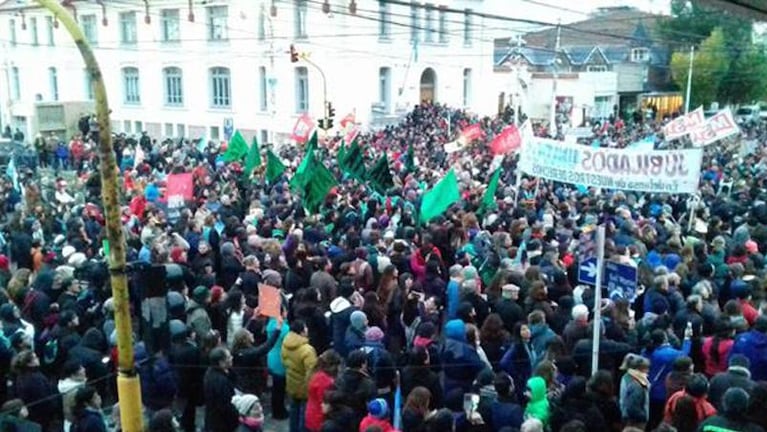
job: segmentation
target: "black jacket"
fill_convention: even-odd
[[[282,330],[276,330],[270,333],[268,338],[263,344],[239,350],[233,353],[233,371],[237,377],[238,388],[244,393],[259,394],[264,385],[259,383],[264,382],[263,369],[263,359],[275,344]]]
[[[239,417],[238,413],[232,404],[231,400],[235,393],[235,387],[232,379],[229,374],[218,368],[211,367],[207,371],[204,378],[205,427],[206,432],[231,432],[235,431],[239,424]]]
[[[196,344],[190,341],[186,341],[182,343],[174,343],[171,347],[168,358],[171,365],[175,372],[178,384],[178,391],[180,396],[189,398],[190,402],[200,406],[203,400],[203,396],[202,392],[203,386],[204,369],[202,367],[201,351]]]
[[[344,405],[351,409],[355,420],[353,424],[359,424],[367,413],[367,406],[368,402],[377,396],[377,390],[374,381],[366,374],[364,374],[358,370],[346,369],[339,376],[335,381],[336,389],[344,395]]]

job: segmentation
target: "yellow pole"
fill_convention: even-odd
[[[118,200],[118,171],[111,139],[111,129],[107,96],[102,74],[93,51],[73,16],[56,0],[36,0],[39,4],[49,10],[63,25],[74,41],[85,63],[87,71],[91,78],[95,95],[97,121],[99,126],[99,141],[98,145],[102,186],[102,197],[106,220],[106,228],[110,249],[108,260],[113,299],[118,351],[118,373],[117,382],[121,424],[123,432],[143,432],[142,404],[139,379],[135,369],[132,331],[129,296],[126,272],[126,245],[120,217],[120,208]]]

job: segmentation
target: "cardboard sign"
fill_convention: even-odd
[[[259,293],[258,306],[261,315],[269,317],[279,318],[281,315],[281,307],[282,301],[280,291],[279,289],[269,285],[263,284],[259,284]]]

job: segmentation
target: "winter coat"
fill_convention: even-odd
[[[544,323],[545,324],[534,324],[530,326],[531,337],[530,342],[535,355],[532,359],[533,361],[533,368],[537,367],[538,363],[542,360],[547,349],[547,346],[550,341],[556,337],[556,334],[550,329],[548,325]]]
[[[259,394],[261,389],[266,386],[261,384],[264,380],[265,376],[261,369],[264,363],[264,358],[274,345],[282,332],[279,330],[275,329],[268,333],[268,339],[261,345],[244,348],[232,353],[233,357],[233,371],[237,377],[238,388],[244,393]]]
[[[235,387],[231,377],[228,373],[218,368],[211,367],[207,371],[204,378],[205,427],[205,432],[233,432],[239,425],[239,414],[231,402],[232,397],[235,393]]]
[[[715,415],[708,418],[699,425],[698,432],[764,432],[764,429],[757,425],[744,419],[733,419],[723,415]]]
[[[107,432],[106,423],[105,425],[104,419],[101,413],[91,409],[86,408],[76,419],[69,432]]]
[[[384,419],[379,419],[369,414],[360,422],[359,428],[359,432],[365,432],[371,427],[377,427],[382,432],[393,432],[394,430],[393,426],[388,420]]]
[[[705,367],[704,372],[708,377],[712,377],[717,374],[726,371],[728,366],[728,357],[734,343],[733,339],[720,339],[718,346],[718,358],[716,361],[713,357],[711,351],[713,345],[714,339],[713,337],[706,337],[702,345],[702,354],[704,359]]]
[[[350,326],[350,317],[351,313],[357,310],[345,297],[338,297],[330,303],[330,321],[332,333],[332,338],[333,346],[336,351],[341,357],[345,358],[350,352],[346,342],[347,331]]]
[[[459,320],[452,320],[447,323],[445,330],[446,340],[444,345],[440,354],[440,360],[442,364],[444,373],[444,386],[445,394],[449,394],[451,390],[459,388],[466,392],[470,392],[472,383],[478,374],[487,367],[480,358],[476,349],[465,342],[465,324]]]
[[[317,362],[317,355],[314,349],[309,343],[306,337],[293,332],[289,332],[284,341],[282,346],[281,357],[286,370],[286,392],[291,398],[302,400],[306,400],[307,396],[309,377]]]
[[[361,420],[367,413],[367,403],[378,396],[374,381],[366,374],[356,369],[345,369],[335,381],[336,390],[340,392],[344,396],[344,400],[343,404],[352,410],[351,415],[353,419],[352,424],[358,425]]]
[[[443,394],[442,385],[438,374],[432,370],[417,366],[407,366],[402,370],[401,379],[401,394],[404,396],[409,395],[414,388],[420,386],[429,390],[432,396],[430,400],[429,409],[436,409],[442,406]]]
[[[721,402],[724,394],[729,388],[741,388],[750,394],[756,384],[751,378],[751,372],[747,369],[737,366],[729,367],[726,372],[720,373],[716,375],[710,380],[708,393],[707,397],[709,402],[718,410],[722,410],[722,406]]]
[[[695,397],[682,390],[671,395],[666,403],[664,411],[664,422],[671,424],[673,420],[673,415],[676,409],[676,405],[681,398],[688,396],[693,399],[696,413],[696,419],[698,423],[702,422],[703,420],[716,414],[717,412],[716,408],[705,397]]]
[[[322,409],[322,404],[325,392],[334,384],[334,377],[330,376],[322,371],[318,371],[310,378],[308,386],[308,397],[305,414],[305,428],[311,432],[318,432],[321,428],[323,422],[324,416]]]
[[[55,419],[61,416],[60,408],[57,397],[58,393],[57,389],[49,382],[47,377],[38,371],[21,372],[16,378],[14,387],[15,395],[27,405],[34,403],[34,407],[30,409],[28,419],[41,425],[45,431],[48,425]]]
[[[515,383],[526,383],[531,376],[533,370],[534,354],[529,343],[525,343],[520,341],[511,345],[502,358],[499,366],[501,370],[505,371],[513,378]],[[516,385],[515,390],[518,400],[521,400],[524,390],[521,385]]]
[[[535,418],[539,420],[544,424],[544,428],[549,424],[550,412],[549,402],[547,398],[546,383],[544,379],[540,377],[532,377],[527,382],[527,387],[530,392],[530,398],[524,412],[526,418]]]
[[[650,380],[650,396],[651,400],[663,403],[666,399],[665,378],[670,373],[673,368],[673,363],[679,356],[689,356],[691,348],[691,341],[687,339],[683,341],[682,350],[677,350],[669,344],[663,345],[655,349],[649,357],[650,361],[650,368],[648,376]]]
[[[646,376],[639,372],[630,370],[621,378],[619,393],[619,404],[624,422],[643,424],[649,420],[649,388],[650,384]]]
[[[141,383],[142,401],[147,408],[154,411],[171,407],[178,388],[175,374],[167,360],[163,356],[148,358],[146,356],[146,352],[140,353],[137,348],[136,359],[139,366],[138,370]]]
[[[362,347],[365,343],[364,332],[353,327],[354,326],[349,325],[346,330],[344,341],[344,350],[346,351],[347,355],[352,352]]]
[[[169,354],[169,362],[174,369],[178,386],[178,396],[186,398],[195,405],[200,405],[203,399],[203,381],[205,373],[200,350],[194,342],[186,341],[185,342],[172,344]]]
[[[761,332],[757,330],[751,330],[736,337],[734,344],[730,352],[730,356],[737,354],[742,354],[750,360],[750,369],[752,372],[752,379],[755,381],[762,381],[767,380],[767,334]]]
[[[362,349],[368,356],[368,370],[375,383],[380,394],[392,391],[394,384],[396,373],[396,366],[391,354],[386,349],[381,342],[375,342],[367,341]]]
[[[284,320],[281,330],[277,339],[267,355],[267,366],[270,374],[285,377],[285,368],[282,362],[281,353],[282,346],[285,338],[289,332],[289,324]],[[267,333],[276,330],[277,322],[276,318],[270,318],[267,323],[266,329]]]

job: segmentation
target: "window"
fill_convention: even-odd
[[[183,124],[177,124],[176,127],[176,136],[179,137],[184,137],[186,134],[185,130],[185,125]]]
[[[294,34],[295,38],[304,38],[308,37],[307,30],[307,12],[308,14],[307,1],[305,0],[295,0],[294,17]]]
[[[385,1],[379,0],[379,37],[382,39],[386,39],[390,38],[391,34],[391,19],[390,15],[389,4]]]
[[[473,22],[472,16],[473,12],[471,9],[465,9],[464,13],[463,36],[465,45],[471,45],[473,37],[473,28],[472,30]]]
[[[122,69],[123,80],[124,104],[140,104],[139,70],[136,67],[127,67]]]
[[[267,102],[268,98],[268,94],[267,75],[265,67],[261,66],[259,69],[259,107],[261,111],[267,111],[268,107],[268,103]]]
[[[12,67],[12,84],[11,95],[12,99],[16,101],[20,100],[21,96],[21,81],[19,69],[18,67]]]
[[[388,67],[381,67],[379,70],[379,102],[383,109],[385,113],[390,113],[391,97],[391,69]]]
[[[93,81],[90,74],[87,69],[84,69],[84,87],[85,89],[84,93],[87,100],[95,100],[95,91],[93,85]]]
[[[180,38],[180,20],[179,9],[165,9],[161,11],[161,22],[162,42],[177,42]]]
[[[183,106],[183,89],[182,72],[180,68],[174,67],[163,68],[163,76],[165,96],[165,106]]]
[[[207,8],[208,26],[208,41],[224,41],[228,39],[228,6],[214,6]]]
[[[31,42],[33,46],[35,46],[39,45],[38,28],[37,22],[37,18],[35,17],[31,17],[29,21],[29,27],[31,32],[32,42]]]
[[[413,2],[410,7],[411,19],[410,28],[411,26],[411,41],[416,43],[419,39],[420,35],[420,19],[419,15],[420,11],[419,7],[417,3]]]
[[[307,112],[309,107],[309,82],[308,71],[306,67],[297,67],[295,71],[296,81],[296,112],[301,113]]]
[[[164,126],[164,137],[169,138],[173,137],[174,131],[174,124],[172,123],[165,123]]]
[[[135,44],[137,41],[136,16],[136,12],[123,12],[119,14],[120,30],[120,43],[125,44]]]
[[[469,68],[465,68],[463,71],[463,86],[462,103],[465,108],[471,105],[472,95],[472,70]]]
[[[607,66],[605,65],[588,65],[587,68],[587,72],[607,72],[608,70]]]
[[[50,46],[54,46],[55,44],[54,21],[53,17],[49,16],[46,16],[46,25],[47,45]]]
[[[216,108],[231,108],[231,80],[229,68],[219,67],[210,68],[211,107]]]
[[[81,15],[80,20],[81,26],[86,39],[89,43],[94,45],[97,44],[97,20],[96,15]]]
[[[448,43],[448,30],[447,11],[444,6],[440,6],[439,11],[439,43]]]
[[[258,40],[266,40],[266,12],[265,7],[262,3],[259,13],[258,22]]]
[[[260,131],[260,141],[258,142],[265,143],[269,143],[269,137],[268,130],[264,130],[266,129]]]
[[[132,123],[130,120],[126,120],[124,121],[123,122],[123,132],[128,134],[132,133]]]
[[[212,140],[216,141],[220,139],[220,127],[218,126],[211,126],[210,129],[209,135],[211,140]]]
[[[17,40],[16,25],[15,19],[10,19],[9,21],[10,35],[10,42],[13,47],[17,44]]]
[[[645,62],[649,60],[649,50],[646,48],[633,48],[631,51],[631,62]]]
[[[49,82],[50,88],[51,100],[55,101],[59,101],[59,91],[57,71],[56,67],[49,67],[48,71],[49,73]]]
[[[425,7],[425,42],[430,42],[428,43],[434,42],[433,38],[435,30],[434,25],[434,6],[428,3]]]

